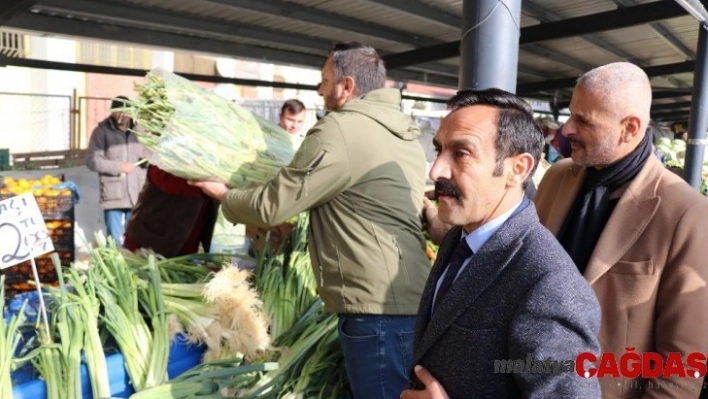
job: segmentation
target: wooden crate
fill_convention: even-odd
[[[27,282],[34,279],[31,263],[29,260],[17,265],[0,270],[0,274],[5,274],[5,294],[8,299],[17,294],[23,293],[36,288]],[[35,258],[39,279],[44,284],[55,284],[57,281],[57,275],[55,266],[52,261],[51,257],[51,253]],[[73,251],[57,251],[62,266],[69,266],[74,259],[74,252]]]
[[[86,153],[86,149],[74,150],[53,151],[24,153],[16,153],[12,154],[12,167],[15,169],[49,169],[82,165],[85,163]]]

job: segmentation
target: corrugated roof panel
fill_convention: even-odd
[[[650,40],[661,40],[657,32],[648,25],[638,25],[634,26],[615,30],[599,32],[596,35],[615,45],[633,46],[638,42]]]
[[[331,0],[324,2],[316,0],[299,0],[291,2],[317,8],[324,11],[370,22],[374,24],[431,38],[444,41],[452,35],[459,35],[459,28],[435,22],[423,17],[417,16],[413,14],[401,11],[368,1],[336,0]]]
[[[521,23],[520,25],[522,28],[539,24],[539,21],[533,18],[522,13],[521,18]]]
[[[668,19],[661,22],[672,30],[672,32],[681,34],[682,33],[691,32],[697,35],[699,23],[694,17],[690,15],[686,15],[686,16]]]
[[[213,7],[203,7],[204,3],[213,4],[197,0],[174,0],[181,12],[190,13],[202,17],[218,19],[228,22],[248,24],[310,36],[332,42],[343,41],[360,41],[387,52],[394,52],[410,50],[413,46],[367,35],[356,33],[281,16],[273,15],[217,4]],[[128,0],[133,2],[162,8],[176,11],[171,0],[168,5],[165,0],[147,0],[143,3],[142,0]]]
[[[444,10],[451,14],[461,16],[463,7],[463,0],[419,0],[422,2],[430,5]]]
[[[601,64],[617,61],[619,60],[617,56],[579,37],[570,37],[572,38],[561,39],[550,41],[545,41],[540,44],[544,47],[554,51],[568,58],[578,61],[578,65],[574,69],[583,71]],[[550,61],[562,64],[563,60],[554,60],[552,55],[548,57]]]
[[[684,73],[680,74],[672,75],[684,81],[692,84],[694,76],[693,73]]]
[[[401,32],[406,32],[405,37],[421,37],[443,42],[459,40],[461,27],[440,23],[377,3],[377,0],[281,0],[287,3],[332,14],[332,18],[324,18],[320,21],[307,22],[296,14],[291,17],[285,9],[275,15],[243,9],[212,1],[200,0],[112,0],[116,4],[121,4],[155,8],[185,15],[213,19],[235,25],[251,25],[311,37],[325,46],[332,42],[357,40],[374,46],[383,53],[394,53],[413,49],[415,45],[364,33],[352,33],[336,22],[337,16],[360,21],[363,27],[367,22]],[[621,59],[614,53],[578,37],[546,41],[522,47],[519,53],[520,68],[530,73],[519,72],[519,82],[523,83],[577,76],[588,68]],[[684,61],[685,56],[648,25],[640,26],[593,34],[598,38],[640,60],[643,65],[660,65]],[[569,18],[616,10],[618,0],[533,0],[535,5],[562,18]],[[325,48],[303,48],[278,43],[264,42],[257,37],[243,37],[230,35],[203,33],[196,34],[187,32],[180,26],[159,29],[189,36],[208,37],[231,42],[319,55],[324,53]],[[699,23],[688,15],[660,22],[686,47],[695,49]],[[464,0],[416,0],[438,8],[461,18]],[[656,87],[675,87],[676,78],[686,86],[692,85],[693,73],[673,75],[673,81],[658,77],[651,80]],[[536,19],[522,13],[520,24],[524,27],[540,23]],[[459,67],[459,57],[435,62],[446,66]],[[635,0],[640,4],[661,0]],[[557,91],[567,97],[567,89]],[[204,29],[208,31],[208,24],[204,24]],[[528,5],[527,0],[521,6]],[[533,47],[537,52],[531,53]]]
[[[666,40],[662,37],[648,25],[641,25],[623,29],[604,32],[597,34],[612,45],[625,51],[633,55],[637,60],[641,60],[643,65],[659,65],[667,63],[679,62],[685,59],[684,55],[677,51],[671,46],[667,44]]]
[[[672,82],[668,80],[666,76],[654,76],[656,77],[651,77],[650,79],[652,86],[657,87],[672,89],[676,87]],[[691,85],[692,78],[688,80],[681,80],[683,81],[690,85]]]
[[[689,48],[695,51],[698,39],[698,30],[699,22],[695,20],[692,16],[688,15],[686,17],[674,18],[668,20],[662,21],[663,25],[673,33],[674,37],[678,39],[682,43]]]
[[[564,64],[559,63],[541,55],[536,55],[525,50],[521,47],[519,53],[519,63],[522,65],[527,65],[531,68],[540,72],[544,72],[555,79],[564,77],[577,75],[577,70]]]
[[[462,16],[463,6],[463,1],[459,0],[418,0],[435,7],[440,8],[450,13],[455,15]],[[539,22],[532,18],[527,16],[522,13],[521,18],[520,26],[523,27],[536,24]]]

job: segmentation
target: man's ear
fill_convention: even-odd
[[[511,164],[509,170],[510,172],[507,179],[507,186],[510,187],[521,186],[529,177],[534,166],[534,158],[528,153],[523,153],[510,158]]]
[[[634,115],[630,115],[622,121],[623,127],[623,131],[620,140],[625,143],[632,142],[640,133],[642,134],[645,132],[640,131],[641,127],[641,122],[640,118]]]
[[[359,94],[357,94],[358,89],[357,89],[355,80],[350,76],[345,76],[342,82],[344,94],[346,94],[346,97],[349,98],[355,97]]]

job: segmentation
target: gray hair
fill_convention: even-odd
[[[598,98],[603,99],[605,109],[614,111],[617,116],[622,118],[629,114],[636,114],[641,120],[644,125],[649,124],[652,98],[651,84],[647,75],[640,67],[628,62],[616,62],[597,67],[587,72],[578,79],[576,87],[588,90],[598,94]]]
[[[379,56],[374,48],[357,42],[352,42],[348,43],[341,43],[334,46],[330,52],[333,62],[334,76],[335,82],[340,82],[347,76],[351,77],[355,82],[356,94],[361,96],[365,95],[371,91],[384,87],[386,78],[386,71],[383,60]]]

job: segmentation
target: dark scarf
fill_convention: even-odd
[[[616,201],[610,201],[610,193],[633,179],[640,171],[652,153],[652,148],[649,135],[645,135],[639,146],[624,159],[609,167],[598,170],[592,167],[587,168],[585,180],[566,218],[558,236],[559,241],[572,258],[579,270],[583,274],[601,234],[614,209]]]

